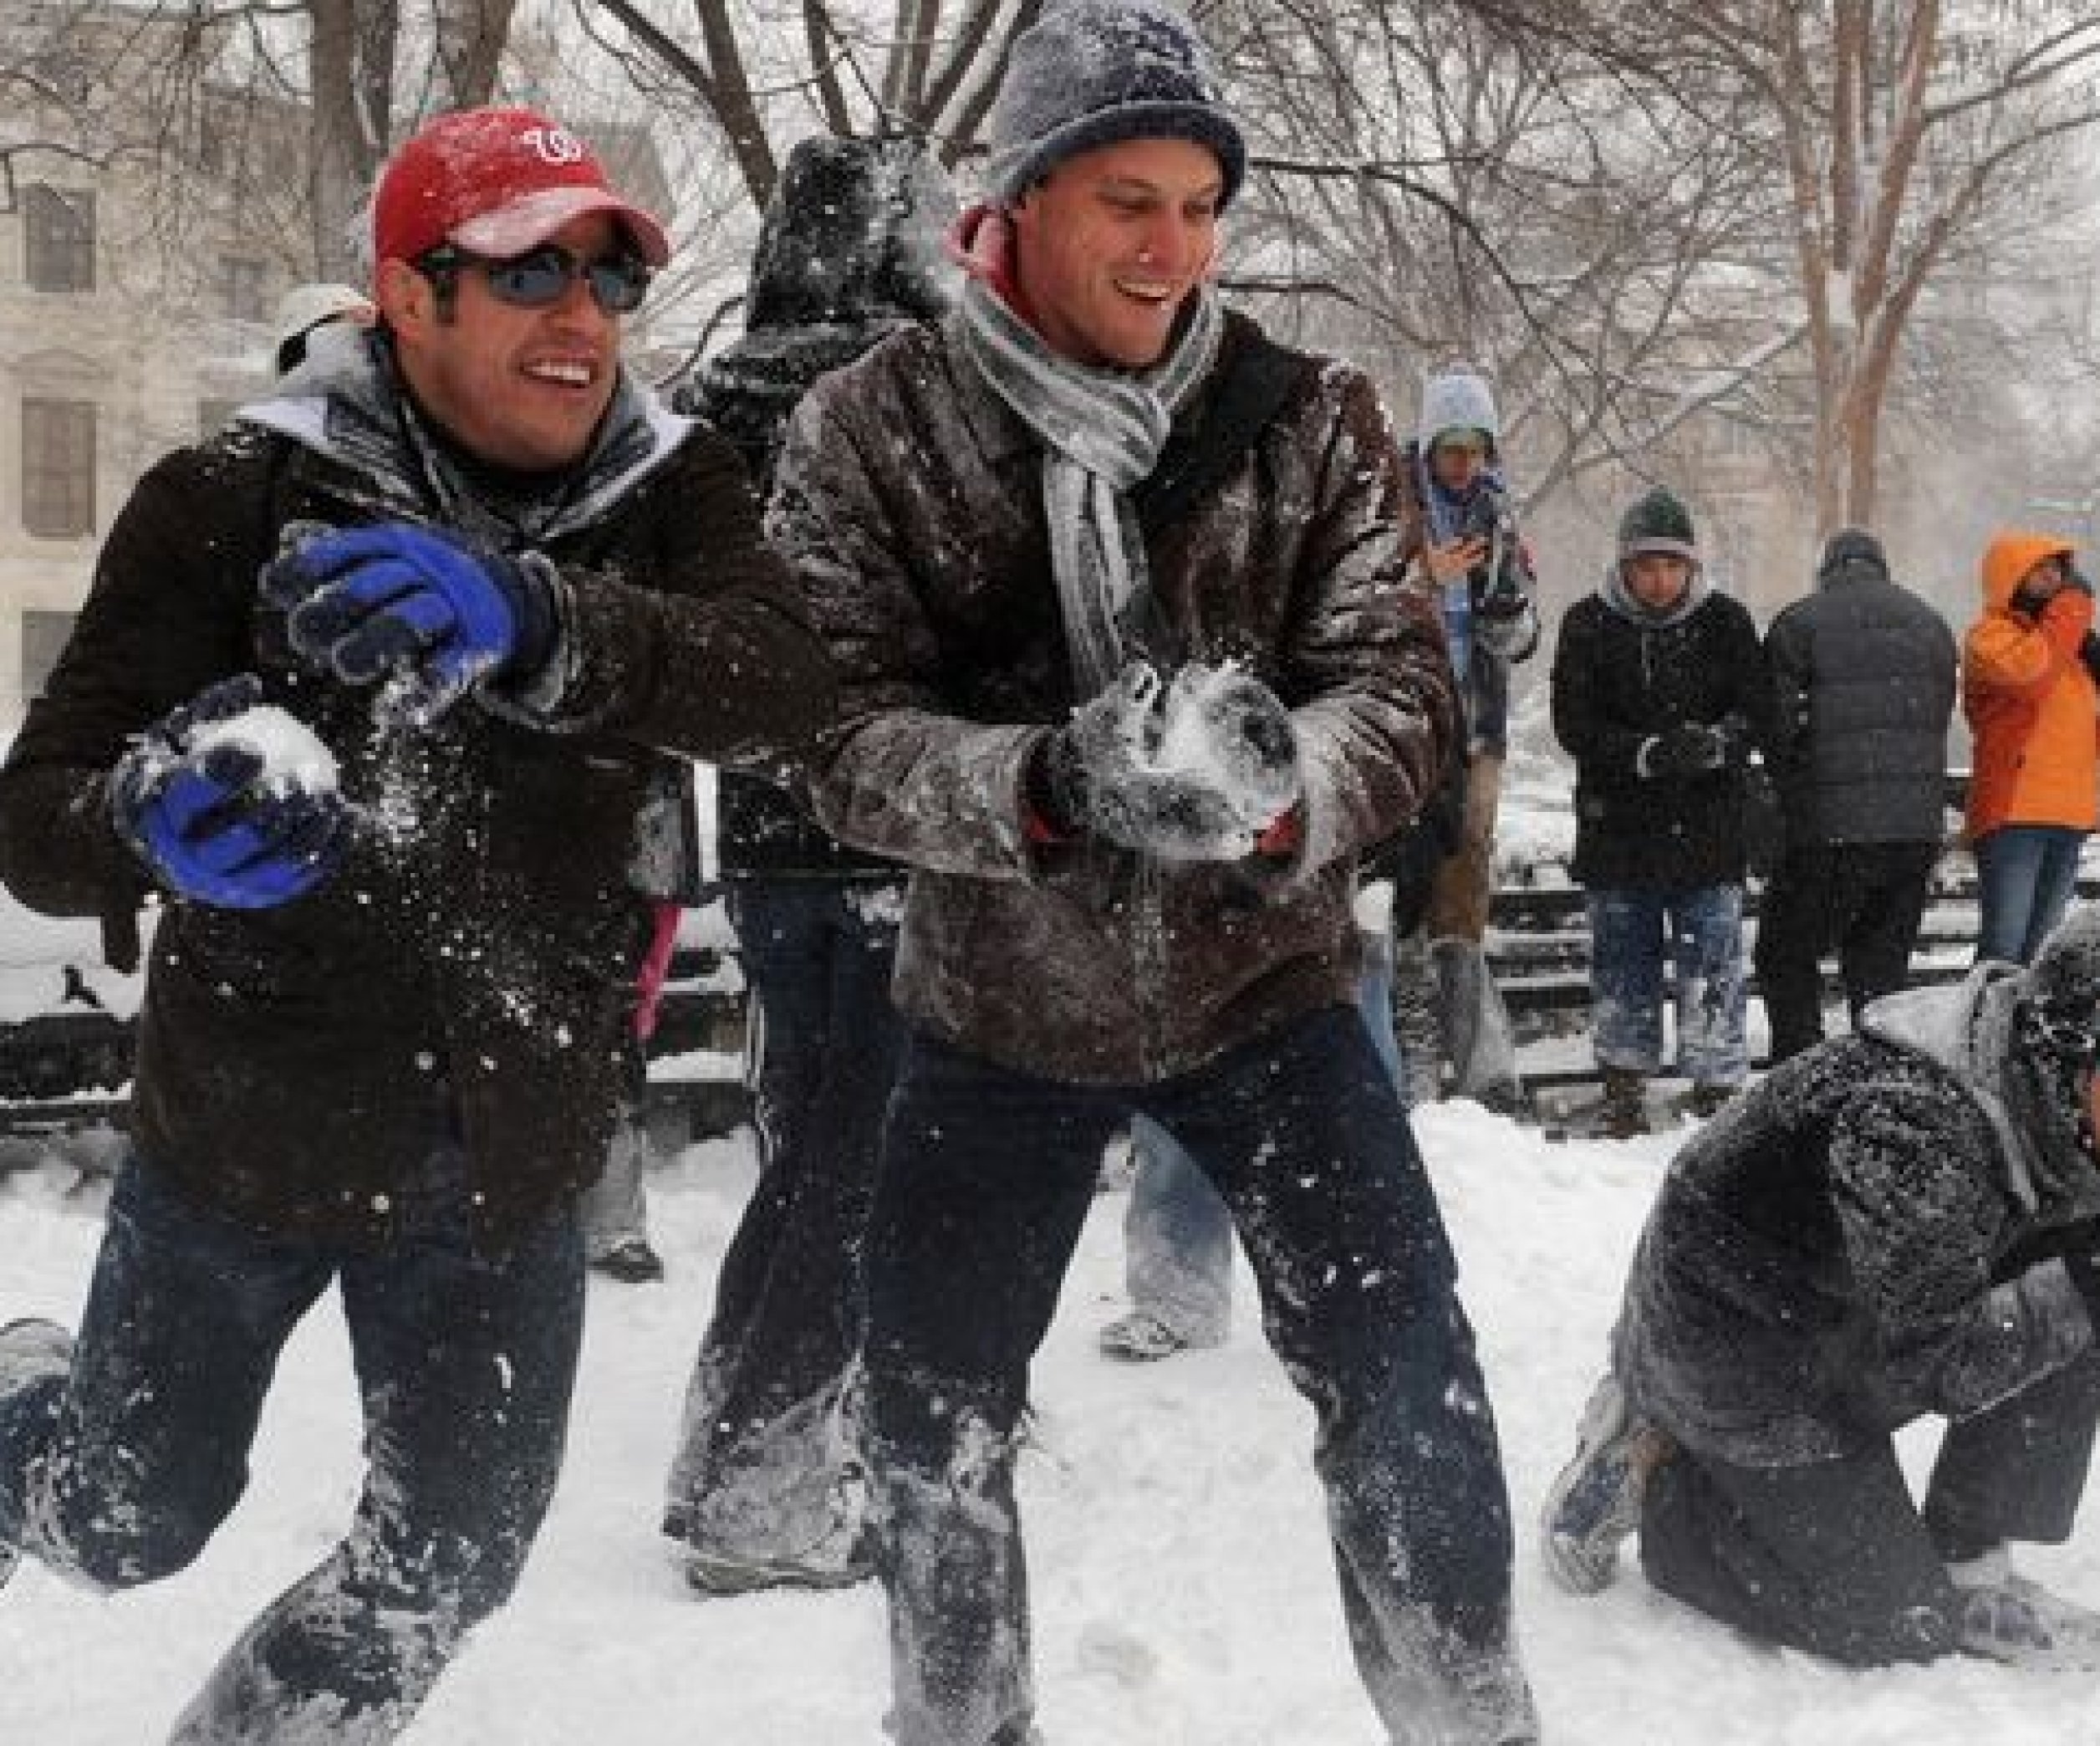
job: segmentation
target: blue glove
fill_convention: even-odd
[[[336,790],[283,789],[260,782],[265,761],[256,749],[232,740],[194,745],[198,729],[237,717],[261,702],[261,682],[250,674],[214,685],[150,728],[115,767],[107,788],[112,823],[170,891],[201,903],[232,909],[266,909],[286,903],[322,883],[338,866],[350,836],[349,807]]]
[[[410,714],[421,720],[435,719],[483,676],[498,673],[528,679],[545,666],[556,646],[556,613],[544,568],[507,559],[427,526],[395,522],[325,533],[305,541],[266,567],[261,578],[263,599],[286,613],[288,637],[294,651],[310,665],[350,685],[367,685],[398,669],[406,674]]]

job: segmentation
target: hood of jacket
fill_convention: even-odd
[[[2029,1214],[2044,1224],[2068,1223],[2100,1213],[2100,1165],[2094,1158],[2077,1076],[2057,1070],[2045,1053],[2031,1046],[2031,1016],[2037,997],[2034,972],[1995,962],[1976,965],[1960,984],[1906,991],[1873,1002],[1862,1018],[1863,1032],[1928,1058],[1955,1074],[1988,1118],[1998,1139],[2008,1188]]]
[[[1500,457],[1501,439],[1500,418],[1491,385],[1484,376],[1471,370],[1453,370],[1430,375],[1425,381],[1418,422],[1417,445],[1425,461],[1437,436],[1451,430],[1478,430],[1489,438],[1491,461]]]
[[[1714,590],[1703,565],[1694,560],[1686,591],[1674,605],[1660,612],[1649,607],[1634,595],[1625,581],[1622,564],[1615,559],[1608,568],[1598,592],[1609,610],[1642,628],[1661,629],[1680,624],[1702,606]]]
[[[1980,581],[1985,607],[2000,614],[2008,611],[2014,591],[2036,565],[2055,555],[2069,559],[2076,550],[2073,544],[2057,536],[2010,530],[1996,535],[1986,548],[1980,564]]]

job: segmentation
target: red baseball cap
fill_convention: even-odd
[[[398,148],[382,171],[373,197],[371,222],[374,261],[411,260],[447,241],[475,253],[505,258],[529,250],[580,216],[603,212],[617,218],[651,267],[664,267],[671,253],[665,227],[655,217],[614,191],[597,154],[575,134],[541,114],[522,108],[481,108],[438,115]]]

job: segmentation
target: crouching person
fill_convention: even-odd
[[[1639,1245],[1614,1337],[1613,1371],[1591,1397],[1576,1457],[1548,1493],[1542,1541],[1550,1567],[1567,1588],[1593,1593],[1611,1580],[1618,1543],[1638,1530],[1642,1566],[1654,1586],[1757,1638],[1857,1665],[1924,1662],[1962,1652],[2023,1665],[2100,1668],[2100,1616],[2056,1596],[2011,1569],[2011,1544],[2065,1539],[2084,1488],[2100,1402],[2093,1328],[2096,1110],[2100,1108],[2100,909],[2069,919],[2029,970],[1985,963],[1962,986],[1893,995],[1868,1007],[1860,1032],[1794,1056],[1686,1145],[1670,1168]],[[1913,1503],[1890,1441],[1894,1430],[1928,1415],[1949,1422],[1921,1509]]]
[[[789,428],[772,517],[842,668],[841,725],[818,758],[817,804],[838,835],[911,865],[895,988],[910,1034],[888,1113],[869,1243],[868,1380],[880,1574],[889,1593],[899,1746],[1017,1746],[1036,1738],[1012,1441],[1032,1358],[1049,1324],[1109,1138],[1142,1113],[1182,1142],[1229,1205],[1262,1287],[1270,1336],[1319,1416],[1318,1455],[1353,1646],[1391,1738],[1511,1746],[1538,1738],[1511,1638],[1506,1502],[1494,1428],[1437,1206],[1394,1087],[1358,1013],[1353,856],[1418,809],[1459,729],[1435,601],[1404,582],[1404,486],[1389,424],[1366,378],[1282,349],[1220,305],[1206,282],[1245,151],[1186,20],[1149,0],[1080,0],[1055,8],[1017,40],[991,125],[993,202],[961,221],[971,275],[957,311],[937,328],[904,331],[812,388]]]
[[[127,920],[149,896],[163,902],[140,1023],[131,1158],[119,1177],[77,1341],[43,1320],[0,1330],[0,1564],[27,1555],[86,1583],[115,1588],[163,1578],[192,1560],[237,1501],[272,1373],[292,1330],[332,1285],[339,1290],[361,1396],[368,1475],[348,1533],[233,1646],[174,1730],[176,1746],[378,1745],[398,1738],[471,1628],[512,1592],[549,1503],[561,1462],[584,1299],[577,1198],[599,1172],[622,1081],[644,927],[628,876],[652,781],[675,757],[792,756],[828,720],[832,674],[728,447],[654,405],[619,365],[619,332],[668,251],[659,222],[612,191],[595,154],[543,115],[502,109],[445,115],[400,149],[372,203],[377,329],[325,351],[214,441],[164,458],[142,480],[108,536],[79,626],[0,772],[0,877],[35,908]]]

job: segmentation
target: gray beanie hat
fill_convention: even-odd
[[[1037,22],[1013,41],[1004,79],[987,121],[989,190],[996,203],[1010,206],[1063,160],[1100,146],[1140,138],[1182,138],[1211,148],[1219,157],[1224,180],[1222,205],[1229,202],[1244,179],[1246,152],[1240,130],[1225,106],[1206,50],[1187,18],[1151,0],[1053,0]]]
[[[1618,530],[1618,556],[1622,560],[1644,554],[1655,553],[1677,556],[1695,562],[1698,558],[1692,518],[1684,503],[1666,489],[1658,487],[1648,492],[1625,511]]]

